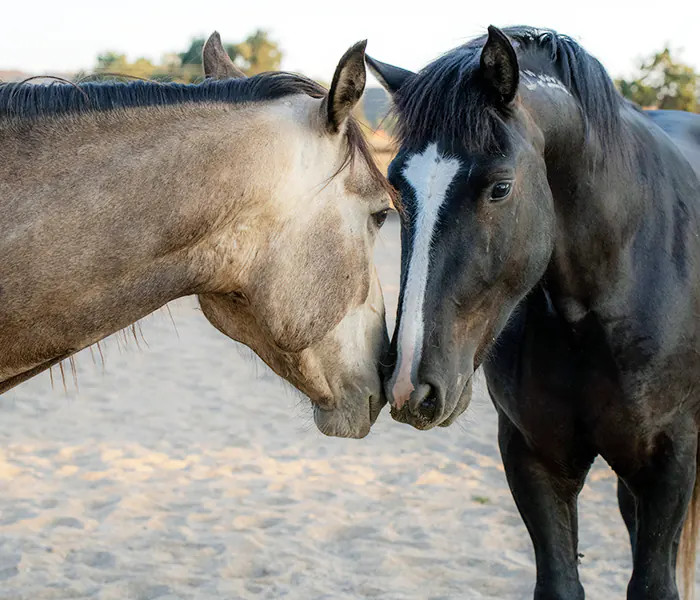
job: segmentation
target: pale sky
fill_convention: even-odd
[[[237,42],[257,28],[267,29],[284,51],[282,68],[329,81],[339,57],[353,42],[368,38],[368,53],[380,60],[416,70],[440,54],[495,25],[522,24],[553,28],[574,38],[603,62],[612,76],[628,75],[642,58],[666,44],[681,51],[679,57],[700,70],[700,2],[662,1],[649,3],[590,0],[547,2],[540,0],[462,0],[449,2],[444,0],[411,1],[353,0],[347,2],[292,0],[250,0],[237,2],[117,0],[112,2],[72,0],[23,0],[2,2],[0,43],[0,69],[15,68],[33,73],[90,70],[98,53],[110,49],[125,53],[132,59],[142,55],[157,62],[164,53],[184,50],[191,39],[218,30],[225,41]]]

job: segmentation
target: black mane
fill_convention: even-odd
[[[487,97],[479,80],[479,68],[481,49],[487,39],[484,35],[443,55],[404,83],[394,97],[394,109],[398,119],[398,135],[402,144],[414,147],[436,136],[454,144],[466,144],[477,152],[499,152],[498,127],[504,116]],[[578,102],[589,132],[594,131],[601,145],[606,147],[615,141],[620,129],[619,106],[624,101],[600,62],[589,54],[574,40],[552,30],[521,26],[502,29],[515,46],[520,68],[555,77],[567,88]]]
[[[287,95],[304,94],[314,97],[323,97],[327,92],[320,84],[302,76],[284,72],[262,73],[249,78],[218,80],[208,80],[198,84],[163,83],[152,81],[66,83],[55,83],[38,85],[24,82],[0,84],[0,118],[12,118],[29,119],[52,115],[83,113],[91,111],[108,111],[127,107],[161,106],[195,102],[243,103],[278,99]]]
[[[291,95],[304,94],[314,98],[324,98],[328,92],[322,85],[306,77],[286,72],[267,72],[247,78],[219,80],[207,80],[198,84],[161,83],[156,81],[108,82],[91,82],[74,84],[67,82],[38,85],[25,82],[15,83],[0,83],[0,121],[34,121],[47,116],[111,111],[132,107],[180,105],[186,103],[244,103],[274,100]],[[359,122],[351,116],[347,121],[345,136],[348,143],[345,160],[336,174],[352,163],[359,155],[367,166],[373,179],[396,201],[395,192],[377,166],[368,143],[361,130]]]

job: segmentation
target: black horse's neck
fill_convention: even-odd
[[[677,222],[682,214],[696,229],[699,223],[697,203],[688,208],[683,197],[697,180],[687,162],[667,135],[650,121],[646,115],[621,100],[619,106],[619,133],[606,139],[587,122],[578,102],[562,85],[524,74],[523,106],[544,136],[548,181],[553,194],[557,228],[553,255],[544,280],[556,304],[568,320],[576,321],[592,310],[601,311],[606,299],[625,287],[644,268],[643,261],[656,272],[671,272],[683,267],[683,255],[688,250],[680,245],[693,242],[685,236],[688,225]],[[640,296],[650,292],[639,289]]]

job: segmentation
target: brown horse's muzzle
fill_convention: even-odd
[[[342,404],[335,408],[327,409],[318,405],[314,405],[314,420],[317,427],[323,434],[335,437],[362,438],[368,435],[371,427],[376,421],[381,410],[386,403],[383,393],[376,395],[371,395],[367,392],[366,399],[344,398]]]

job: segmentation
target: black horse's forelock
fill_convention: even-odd
[[[394,112],[397,118],[397,134],[401,145],[418,148],[428,140],[442,140],[448,144],[465,146],[474,152],[491,153],[504,151],[500,126],[508,115],[507,110],[497,106],[482,85],[479,70],[481,51],[487,36],[481,36],[447,53],[427,66],[414,77],[408,79],[394,95]],[[620,131],[619,107],[623,100],[601,63],[589,54],[575,40],[551,30],[520,26],[502,29],[514,45],[521,70],[526,69],[536,73],[556,77],[571,93],[578,103],[588,132],[596,136],[601,146],[608,147],[615,143]]]
[[[186,103],[240,103],[273,100],[296,94],[304,94],[319,98],[328,93],[319,83],[300,75],[283,72],[262,73],[249,78],[221,80],[207,80],[198,84],[163,83],[154,81],[104,82],[32,84],[24,82],[0,84],[0,118],[31,119],[55,115],[116,110],[121,108],[176,105]]]

